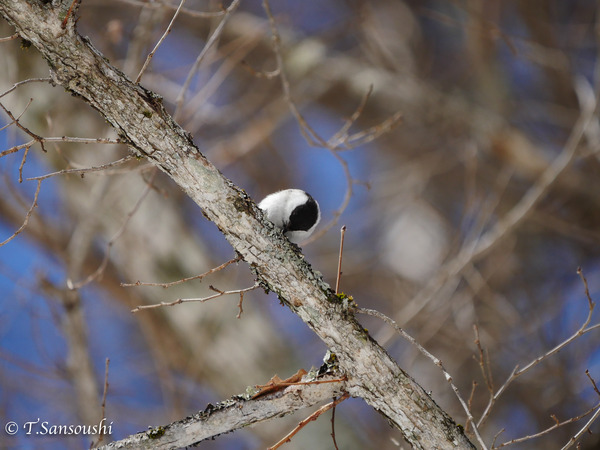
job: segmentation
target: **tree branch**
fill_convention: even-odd
[[[174,448],[182,448],[214,437],[220,434],[238,429],[302,409],[343,394],[345,385],[344,381],[335,381],[330,383],[314,383],[293,385],[277,392],[254,399],[249,399],[247,395],[235,396],[228,400],[213,405],[209,404],[205,410],[185,419],[163,426],[159,426],[145,432],[138,433],[122,440],[113,442],[99,448],[103,450],[118,449],[122,450],[144,448],[151,444],[153,449]]]

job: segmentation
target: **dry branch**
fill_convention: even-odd
[[[247,399],[247,395],[235,396],[228,400],[214,405],[209,405],[205,410],[185,419],[163,426],[158,426],[146,432],[138,433],[120,441],[114,442],[100,448],[104,450],[148,448],[158,449],[169,448],[181,448],[228,432],[302,409],[344,394],[345,383],[340,381],[334,381],[330,383],[311,383],[291,386],[287,388],[256,399]]]

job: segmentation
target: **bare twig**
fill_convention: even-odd
[[[290,84],[284,69],[280,34],[268,0],[263,0],[263,6],[270,25],[273,43],[273,49],[285,99],[293,115],[300,126],[300,131],[310,145],[322,147],[334,152],[345,150],[370,142],[399,124],[401,114],[397,112],[380,124],[349,136],[348,131],[361,115],[372,92],[372,85],[371,85],[351,117],[345,121],[344,125],[327,141],[318,134],[308,123],[299,110],[291,94]]]
[[[32,214],[34,210],[37,205],[38,197],[40,190],[41,186],[41,182],[39,179],[37,186],[34,196],[33,202],[31,206],[27,212],[23,224],[8,238],[0,243],[0,247],[8,243],[24,230],[27,225]]]
[[[186,104],[186,111],[195,112],[187,119],[187,123],[202,123],[206,121],[204,117],[207,113],[206,106],[209,100],[228,79],[232,71],[240,66],[243,62],[243,58],[263,40],[264,34],[262,28],[257,28],[251,34],[236,38],[232,41],[220,46],[217,54],[213,58],[206,61],[207,65],[212,64],[213,60],[222,59],[222,63],[212,71],[210,76],[197,91],[194,96],[189,99]],[[243,98],[238,99],[241,105],[245,103]],[[215,112],[211,110],[208,114],[214,115]]]
[[[403,321],[407,322],[436,298],[435,294],[441,290],[448,282],[458,276],[471,264],[487,255],[520,225],[532,212],[558,178],[572,163],[586,131],[594,119],[598,106],[598,98],[600,94],[600,85],[595,98],[580,98],[580,104],[584,105],[593,102],[593,107],[582,107],[581,111],[561,152],[509,212],[499,219],[493,227],[478,239],[474,238],[464,244],[456,256],[445,265],[409,303],[399,312],[398,317],[402,317]],[[579,85],[587,82],[578,78],[574,83],[576,92],[584,91]]]
[[[389,132],[401,123],[402,114],[401,112],[397,112],[379,124],[345,137],[343,144],[345,150],[349,150],[373,141],[384,134]]]
[[[103,138],[87,138],[67,136],[59,136],[57,137],[42,137],[41,140],[46,143],[59,142],[63,142],[81,144],[121,144],[124,142],[119,139]]]
[[[69,19],[72,14],[73,14],[77,4],[80,0],[73,0],[61,24],[61,28],[65,29]]]
[[[1,131],[17,123],[18,121],[23,115],[29,107],[31,104],[33,100],[31,97],[29,101],[26,105],[21,113],[15,118],[7,109],[3,107],[4,109],[7,113],[13,120],[1,128],[0,127],[0,131]]]
[[[239,298],[238,307],[239,311],[236,317],[238,319],[240,319],[243,312],[243,306],[242,308],[244,296],[244,292],[242,291],[240,294]]]
[[[315,420],[322,414],[348,398],[350,394],[346,393],[334,401],[323,406],[316,411],[308,417],[300,422],[294,429],[283,438],[274,445],[275,446],[268,447],[268,450],[275,450],[291,440],[291,438],[310,422]]]
[[[255,78],[271,79],[279,76],[280,71],[279,67],[272,71],[259,71],[255,69],[246,61],[242,60],[239,65],[244,69],[248,71],[251,75],[257,77]]]
[[[7,109],[2,106],[7,113],[13,120],[8,124],[3,127],[0,130],[2,130],[14,124],[15,124],[21,128],[24,128],[19,125],[19,120],[23,115],[31,104],[33,100],[31,98],[19,116],[15,118]],[[18,170],[19,176],[18,180],[21,184],[23,180],[22,172],[23,174],[23,168],[25,164],[29,150],[31,146],[29,145],[25,145],[25,151],[23,155],[21,163]],[[1,156],[4,156],[6,154],[13,153],[10,148],[6,153],[2,152]],[[36,141],[29,141],[33,144]]]
[[[81,144],[119,144],[123,142],[118,139],[102,138],[84,138],[76,137],[63,136],[59,137],[40,137],[40,141],[46,143],[63,142]],[[13,153],[25,147],[33,145],[38,140],[32,140],[26,143],[12,147],[11,148],[0,153],[0,157]],[[0,128],[0,131],[8,126],[12,125],[12,123]]]
[[[595,306],[595,304],[592,299],[590,295],[587,281],[584,275],[583,274],[581,267],[578,267],[577,272],[577,273],[580,277],[583,283],[584,287],[585,294],[588,301],[590,316]]]
[[[105,371],[104,386],[102,399],[101,410],[101,419],[100,424],[106,417],[105,413],[106,399],[109,385],[108,381],[109,369],[109,362],[110,362],[109,358],[106,358],[105,365]],[[103,429],[104,428],[100,427],[98,439],[94,444],[94,446],[98,446],[102,442],[104,437]]]
[[[343,170],[346,181],[346,189],[343,200],[337,210],[333,211],[333,218],[327,223],[320,227],[319,231],[315,232],[305,243],[309,243],[317,240],[331,229],[335,225],[336,225],[340,217],[346,209],[352,197],[354,190],[354,184],[356,183],[351,174],[347,163],[337,151],[331,151],[331,153],[338,161]]]
[[[279,387],[300,386],[309,385],[325,384],[330,383],[335,383],[347,381],[347,377],[345,375],[339,378],[325,379],[321,379],[306,381],[277,381],[276,385]],[[257,385],[256,388],[266,388],[272,385],[270,383],[265,385]],[[253,396],[254,399],[259,395],[265,395],[260,393]],[[307,373],[304,371],[305,375]]]
[[[364,95],[362,100],[352,115],[346,120],[344,125],[340,129],[337,133],[328,140],[329,145],[335,148],[346,143],[348,138],[348,132],[352,125],[358,120],[364,109],[373,91],[373,85],[371,84],[368,90]]]
[[[45,77],[43,78],[35,78],[23,80],[14,84],[11,88],[8,89],[0,95],[0,99],[14,90],[18,87],[25,84],[35,82],[47,82],[51,84],[53,83],[53,80],[49,77]],[[7,39],[9,38],[4,38]]]
[[[336,408],[335,404],[332,408],[331,426],[332,430],[331,435],[335,450],[339,450],[339,449],[337,445],[335,433],[335,414]],[[335,401],[335,397],[333,400]]]
[[[586,423],[575,435],[570,438],[568,443],[564,446],[563,446],[561,450],[566,450],[578,441],[584,433],[589,430],[591,424],[597,420],[600,415],[600,409],[599,405],[596,405],[596,410],[592,417]]]
[[[183,299],[181,298],[171,302],[162,302],[157,304],[143,305],[138,306],[130,311],[133,313],[135,313],[141,310],[159,308],[159,307],[172,306],[177,305],[182,303],[197,302],[204,302],[226,295],[230,295],[237,294],[241,296],[246,292],[256,289],[260,286],[257,282],[255,284],[247,288],[235,290],[225,291],[221,291],[211,286],[212,290],[217,292],[213,295],[208,296],[200,298],[187,298]]]
[[[484,351],[481,345],[478,326],[474,324],[475,339],[475,343],[478,349],[479,353],[479,358],[478,360],[481,372],[489,392],[493,394],[494,390],[492,374],[491,374],[489,362],[489,356],[486,351],[484,356]]]
[[[595,381],[591,376],[588,369],[587,368],[585,372],[586,374],[586,375],[589,379],[596,393],[600,396],[600,391],[597,386]]]
[[[121,283],[121,287],[148,286],[153,286],[167,288],[183,283],[194,280],[201,280],[207,276],[211,274],[221,270],[233,263],[235,263],[241,260],[241,256],[239,256],[228,261],[201,274],[166,283],[140,282],[139,280],[134,283]]]
[[[562,450],[565,450],[569,448],[587,431],[588,431],[592,423],[597,420],[600,414],[600,408],[598,408],[600,405],[596,405],[597,410],[587,423],[573,436],[571,438],[563,447]],[[589,379],[596,393],[600,396],[600,391],[597,386],[595,381],[589,373],[589,369],[585,372]]]
[[[18,33],[16,33],[8,37],[2,38],[0,38],[0,43],[10,41],[18,38],[19,37]]]
[[[281,48],[281,37],[279,33],[275,19],[271,10],[270,5],[268,0],[263,0],[263,8],[268,18],[273,42],[273,49],[285,99],[290,109],[300,126],[300,130],[307,142],[311,145],[326,148],[328,147],[327,142],[316,133],[316,131],[310,127],[299,110],[291,95],[290,84],[284,69],[283,58]]]
[[[530,370],[549,357],[555,354],[572,342],[583,335],[595,329],[600,329],[600,323],[589,327],[588,326],[591,320],[595,304],[590,297],[587,286],[587,282],[580,267],[576,270],[583,282],[588,302],[588,314],[585,320],[578,330],[572,335],[547,352],[542,355],[537,357],[522,368],[515,366],[508,378],[495,394],[491,395],[487,405],[477,424],[480,427],[489,416],[492,408],[497,400],[513,381],[520,376]]]
[[[43,151],[46,152],[46,150],[44,146],[43,137],[40,136],[34,133],[19,122],[19,118],[15,118],[13,114],[0,102],[0,106],[10,118],[15,125],[27,134],[32,137],[35,141],[39,142]],[[30,105],[33,100],[34,99],[30,99],[25,109]]]
[[[109,358],[106,358],[105,367],[105,374],[104,387],[102,401],[102,418],[106,418],[105,414],[106,398],[109,385],[108,380],[109,369],[109,365],[110,361]]]
[[[176,107],[174,115],[175,120],[178,120],[182,110],[183,103],[185,99],[185,95],[190,85],[193,78],[206,55],[220,36],[223,28],[232,14],[237,8],[239,6],[240,0],[233,0],[229,7],[225,10],[220,22],[211,35],[197,58],[194,64],[190,70],[186,79],[175,101]]]
[[[20,150],[20,149],[29,147],[35,143],[36,142],[32,140],[27,143],[15,146],[12,147],[4,151],[0,152],[0,158],[10,154],[15,153]]]
[[[178,7],[165,31],[153,49],[148,55],[138,75],[135,80],[135,83],[139,83],[143,74],[147,68],[151,60],[158,49],[167,36],[171,31],[175,21],[181,10],[186,0],[181,0]]]
[[[505,432],[505,428],[503,428],[496,433],[492,442],[492,449],[495,448],[495,444],[498,438],[501,434]]]
[[[348,150],[372,141],[376,139],[383,134],[388,132],[400,123],[401,113],[397,112],[379,124],[351,135],[347,134],[349,130],[360,117],[373,90],[373,85],[370,85],[368,91],[363,97],[362,101],[352,115],[346,120],[344,124],[333,137],[328,140],[328,148],[338,151],[344,150]]]
[[[102,275],[109,261],[111,248],[119,237],[123,234],[130,220],[137,211],[146,197],[152,189],[152,182],[156,172],[155,170],[153,175],[131,211],[127,215],[124,222],[119,229],[107,244],[104,256],[102,261],[96,270],[84,279],[78,282],[74,282],[69,278],[67,281],[67,285],[69,289],[78,289],[90,283]]]
[[[18,169],[19,176],[18,180],[21,184],[23,180],[23,170],[27,157],[29,151],[31,147],[26,145],[21,162]]]
[[[514,439],[503,443],[497,446],[491,448],[496,449],[519,443],[537,438],[549,433],[554,430],[560,427],[577,421],[587,416],[595,411],[595,413],[585,426],[584,425],[583,431],[587,430],[593,421],[597,418],[600,411],[600,402],[587,411],[580,415],[561,422],[558,419],[555,415],[551,416],[555,423],[551,426],[537,433]],[[578,434],[572,437],[567,445],[563,447],[563,450],[570,447],[580,436],[579,432]]]
[[[88,173],[102,171],[120,165],[124,164],[131,160],[135,158],[133,155],[128,155],[120,159],[100,166],[95,166],[83,168],[65,169],[51,173],[40,176],[27,178],[27,180],[42,180],[59,175],[76,174],[80,174],[82,175]]]
[[[432,361],[435,365],[439,367],[448,383],[449,383],[465,412],[467,417],[467,421],[472,424],[474,434],[483,449],[487,450],[487,447],[478,430],[479,424],[475,425],[475,421],[467,404],[461,395],[458,389],[454,383],[452,377],[443,366],[442,361],[433,355],[428,351],[392,319],[380,312],[375,310],[363,308],[358,308],[357,313],[369,315],[379,318],[394,328],[403,338],[416,347],[418,351]]]
[[[476,381],[472,381],[472,387],[471,392],[467,403],[468,408],[471,412],[472,408],[472,403],[477,386],[478,385]],[[468,418],[465,425],[465,433],[468,433],[468,430],[471,424],[472,423],[470,419]]]
[[[150,2],[138,0],[118,0],[122,3],[127,4],[134,6],[139,6],[145,8],[163,8],[175,10],[178,8],[174,5],[171,5],[167,3],[161,2]],[[219,17],[225,14],[225,11],[206,12],[191,10],[192,9],[182,8],[181,14],[196,18],[214,18]]]
[[[349,149],[373,140],[390,130],[400,122],[400,113],[396,113],[380,124],[352,135],[348,135],[348,130],[358,119],[364,110],[366,103],[372,92],[372,85],[369,89],[350,118],[346,120],[342,126],[328,141],[321,137],[310,125],[300,111],[291,94],[290,84],[284,68],[280,34],[268,0],[263,0],[263,8],[268,18],[272,37],[274,54],[285,100],[289,107],[290,111],[299,125],[301,133],[309,145],[327,149],[338,161],[343,169],[347,184],[346,192],[341,205],[334,213],[332,220],[311,236],[307,243],[315,241],[327,232],[330,228],[336,224],[339,218],[348,205],[353,193],[353,187],[356,182],[351,175],[347,162],[339,155],[340,151]]]
[[[341,227],[340,245],[338,262],[338,266],[336,282],[335,293],[337,294],[339,293],[339,289],[342,272],[341,270],[342,266],[342,261],[344,241],[346,227],[345,225]]]

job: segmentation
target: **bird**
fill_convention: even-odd
[[[259,202],[258,206],[264,213],[267,219],[271,221],[274,225],[282,230],[284,234],[290,241],[296,245],[308,238],[314,231],[320,220],[320,210],[319,205],[315,199],[308,193],[300,189],[287,189],[271,193]]]

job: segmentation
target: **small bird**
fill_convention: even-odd
[[[270,220],[274,225],[282,229],[284,234],[292,243],[297,244],[301,242],[310,236],[316,227],[320,220],[320,209],[318,204],[311,195],[300,189],[288,189],[275,192],[264,198],[257,206],[264,211],[266,218]]]

